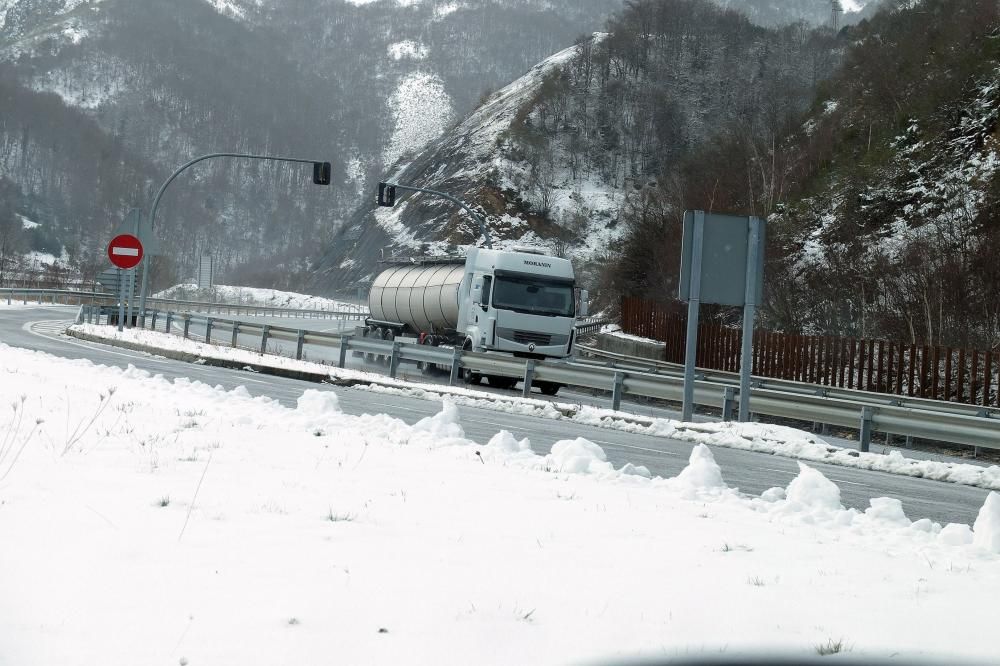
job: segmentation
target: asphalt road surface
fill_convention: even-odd
[[[362,390],[318,385],[290,379],[266,377],[242,371],[196,365],[69,338],[60,333],[75,314],[75,308],[56,306],[25,307],[0,309],[0,342],[69,358],[86,358],[103,365],[124,367],[130,364],[168,378],[185,377],[230,389],[243,385],[254,395],[267,395],[291,407],[306,388],[319,388],[336,392],[343,410],[348,413],[382,412],[412,423],[441,409],[437,402],[408,397],[373,393]],[[461,423],[468,437],[483,444],[501,429],[507,429],[519,438],[528,437],[535,452],[546,453],[557,440],[584,437],[600,445],[616,468],[627,462],[648,467],[653,474],[665,477],[675,476],[685,465],[693,444],[660,437],[632,434],[559,420],[510,414],[476,407],[460,407]],[[973,523],[988,491],[966,486],[830,465],[809,463],[839,485],[844,505],[865,510],[871,498],[887,496],[900,499],[909,519],[930,518],[943,524],[949,522]],[[798,461],[777,456],[713,446],[713,452],[728,484],[754,496],[773,486],[785,486],[798,474]]]

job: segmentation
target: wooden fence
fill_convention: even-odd
[[[753,375],[804,382],[820,385],[1000,407],[997,377],[1000,363],[994,364],[994,354],[987,351],[922,346],[882,340],[821,336],[795,335],[759,330],[754,333]],[[624,332],[665,342],[664,361],[684,363],[686,328],[686,316],[667,313],[649,301],[627,297],[623,299],[621,325]],[[707,322],[699,325],[696,365],[701,368],[737,372],[741,361],[741,330]]]

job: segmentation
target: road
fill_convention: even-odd
[[[103,365],[123,367],[129,364],[169,378],[186,377],[230,389],[243,385],[254,395],[267,395],[291,407],[306,388],[336,391],[343,410],[348,413],[383,412],[411,423],[439,411],[439,403],[415,398],[374,393],[350,388],[320,386],[296,380],[255,375],[241,371],[195,365],[68,338],[58,333],[75,313],[75,308],[43,306],[0,309],[0,341],[10,345],[39,350],[64,358],[86,358]],[[599,444],[616,467],[628,462],[648,467],[653,474],[665,477],[675,476],[685,465],[693,444],[659,437],[638,435],[558,420],[509,414],[476,407],[460,407],[461,423],[469,438],[484,443],[501,429],[507,429],[519,438],[528,437],[536,453],[547,453],[557,440],[583,437]],[[850,468],[810,463],[840,486],[843,505],[865,510],[871,498],[887,496],[899,499],[910,519],[929,518],[943,524],[948,522],[973,523],[988,491],[959,485]],[[716,447],[712,450],[728,484],[754,496],[773,486],[785,486],[799,473],[796,460],[759,453]]]

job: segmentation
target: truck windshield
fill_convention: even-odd
[[[504,309],[527,313],[551,316],[574,317],[575,309],[573,286],[569,282],[555,282],[537,278],[513,276],[497,276],[493,292],[493,306],[498,309]]]

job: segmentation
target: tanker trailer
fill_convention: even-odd
[[[564,358],[571,355],[575,336],[576,303],[574,273],[570,261],[528,250],[510,251],[472,248],[465,257],[432,257],[385,261],[386,267],[374,280],[369,295],[370,316],[363,331],[363,335],[389,340],[402,336],[415,337],[421,344],[458,346],[468,351],[508,353],[518,357],[540,359]],[[509,377],[487,376],[490,385],[512,388],[517,380]],[[560,386],[554,383],[536,382],[543,394],[554,395]],[[465,368],[462,379],[471,384],[480,383],[482,376]]]

